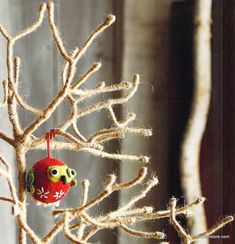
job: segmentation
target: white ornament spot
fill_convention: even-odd
[[[41,189],[37,189],[37,195],[40,195],[40,198],[46,198],[47,200],[48,196],[45,196],[49,194],[49,191],[45,192],[44,188],[42,186]]]
[[[57,199],[63,198],[61,197],[66,193],[62,190],[58,191],[60,192],[56,192],[56,193],[53,197]]]

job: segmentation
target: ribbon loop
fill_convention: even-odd
[[[47,150],[48,158],[50,158],[50,140],[54,138],[56,134],[54,129],[51,129],[50,132],[47,132],[45,137],[47,142]]]

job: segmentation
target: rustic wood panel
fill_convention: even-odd
[[[149,168],[149,172],[156,172],[159,178],[160,184],[157,188],[153,189],[149,195],[142,203],[154,205],[158,209],[162,207],[165,208],[167,202],[169,197],[168,192],[169,185],[168,168],[168,131],[167,127],[168,121],[168,115],[166,114],[167,104],[168,65],[169,61],[169,21],[170,9],[172,1],[161,1],[149,0],[145,1],[137,0],[125,0],[123,4],[123,54],[122,79],[126,80],[130,80],[135,73],[140,74],[141,83],[137,94],[128,104],[123,111],[123,117],[128,110],[137,114],[137,119],[133,124],[153,128],[153,136],[149,139],[130,137],[122,143],[123,152],[133,152],[137,154],[149,154],[151,157],[151,164]],[[121,166],[121,175],[122,179],[127,179],[131,176],[135,175],[140,166],[135,164],[129,164],[124,162]],[[152,225],[146,222],[142,225],[137,225],[137,229],[161,229],[164,227],[156,222]],[[132,238],[120,232],[119,239],[119,243],[124,243],[131,242]],[[127,197],[135,192],[128,193],[123,192],[120,197],[120,203],[124,202]],[[152,243],[153,239],[146,240],[138,239],[134,243]],[[164,229],[167,229],[165,224]]]

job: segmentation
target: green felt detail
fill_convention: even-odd
[[[77,185],[77,180],[76,179],[72,179],[71,185],[74,187],[78,186]]]
[[[30,169],[27,175],[26,186],[28,192],[33,193],[35,192],[35,189],[33,185],[34,183],[34,177],[35,179],[34,174],[34,169]]]

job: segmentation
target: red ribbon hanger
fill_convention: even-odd
[[[54,129],[52,129],[48,132],[47,132],[45,137],[47,141],[47,148],[48,158],[50,158],[50,140],[54,138],[55,138],[56,134]]]

